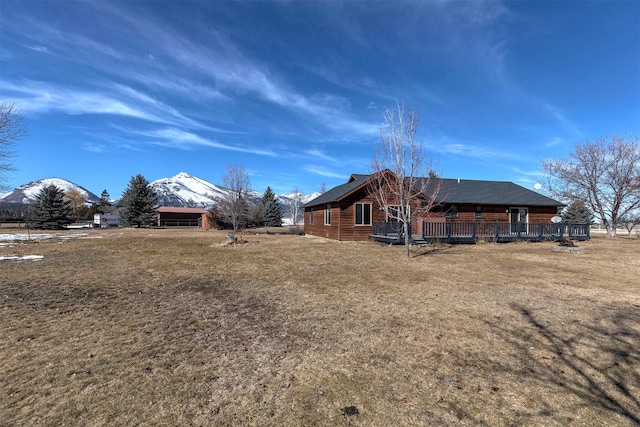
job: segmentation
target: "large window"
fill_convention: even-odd
[[[325,225],[330,225],[331,223],[331,204],[327,204],[325,207],[324,214],[324,221]]]
[[[310,208],[309,212],[308,213],[308,224],[313,224],[313,208]]]
[[[355,225],[361,225],[366,226],[371,225],[371,203],[355,203]]]

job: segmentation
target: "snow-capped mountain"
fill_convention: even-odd
[[[306,195],[302,193],[294,193],[284,194],[277,196],[280,202],[286,204],[291,201],[296,197],[300,197],[301,203],[303,205],[323,194],[319,192],[315,192],[310,194]]]
[[[213,184],[202,179],[185,172],[181,172],[170,178],[164,178],[149,183],[159,198],[159,204],[163,206],[196,207],[210,208],[212,206],[217,204],[229,191],[227,188]],[[297,194],[292,193],[275,196],[283,207],[283,212],[286,212],[286,206],[288,206]],[[262,193],[252,190],[248,193],[251,200],[258,203],[262,197]],[[301,194],[301,205],[317,197],[321,193],[315,193],[308,195]]]
[[[186,207],[201,207],[207,209],[217,204],[230,191],[226,188],[209,182],[185,172],[181,172],[171,178],[164,178],[151,182],[150,185],[159,198],[159,205],[163,206]],[[80,186],[64,179],[56,178],[46,178],[23,185],[0,197],[0,202],[9,203],[32,203],[43,187],[50,185],[55,185],[65,191],[75,189],[86,195],[88,203],[99,203],[99,197]],[[288,208],[296,196],[295,192],[276,196],[282,207],[285,217],[288,213]],[[300,205],[304,204],[320,195],[320,193],[314,193],[307,195],[299,193]],[[262,197],[262,193],[252,190],[248,193],[250,201],[258,203]]]
[[[184,172],[181,172],[170,178],[163,178],[149,183],[159,198],[159,205],[164,206],[195,207],[201,207],[208,208],[213,205],[229,191],[223,187],[218,186]]]
[[[85,195],[88,203],[98,203],[100,198],[93,193],[78,185],[69,181],[59,178],[44,178],[15,188],[12,192],[4,194],[3,197],[0,197],[0,201],[6,203],[19,203],[28,204],[33,203],[36,199],[36,197],[43,188],[48,186],[53,185],[61,189],[65,192],[74,189]]]

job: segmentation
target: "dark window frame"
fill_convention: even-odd
[[[370,226],[372,223],[372,203],[359,202],[354,204],[354,224],[357,226]]]

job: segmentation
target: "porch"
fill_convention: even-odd
[[[536,241],[557,241],[567,239],[582,241],[590,239],[590,224],[550,223],[543,222],[535,223],[483,222],[460,222],[449,221],[445,222],[423,222],[421,234],[409,236],[414,243],[428,243],[436,241],[451,243],[475,243],[480,240],[491,242]],[[404,235],[402,222],[375,222],[373,226],[373,234],[368,237],[376,241],[394,244],[404,243]]]

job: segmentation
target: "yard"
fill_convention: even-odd
[[[343,243],[312,237],[265,234],[244,236],[246,244],[226,246],[223,231],[110,229],[57,233],[48,239],[0,245],[0,256],[42,255],[42,260],[5,259],[0,261],[0,425],[178,425],[333,426],[452,425],[469,426],[544,425],[632,426],[640,422],[640,239],[596,237],[580,244],[585,253],[554,253],[553,242],[464,245],[414,249],[413,258],[404,257],[403,248],[367,242]]]

